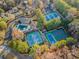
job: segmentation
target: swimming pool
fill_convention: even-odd
[[[25,39],[28,43],[31,48],[34,44],[39,44],[43,43],[42,36],[41,38],[41,33],[38,31],[32,31],[34,32],[30,32],[27,34],[26,35]]]
[[[47,41],[51,44],[53,44],[60,40],[67,38],[68,35],[67,34],[64,30],[65,29],[61,28],[59,29],[54,30],[46,32],[45,31],[45,35],[47,39]]]
[[[24,24],[19,24],[15,26],[17,27],[16,28],[22,31],[27,31],[31,29],[32,28],[28,25]]]

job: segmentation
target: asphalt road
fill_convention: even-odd
[[[9,53],[17,57],[17,59],[33,59],[33,57],[26,55],[21,54],[15,51],[13,51],[9,52]],[[6,59],[6,57],[3,58]]]

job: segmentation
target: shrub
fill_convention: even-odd
[[[67,40],[62,40],[57,42],[54,44],[54,45],[59,48],[62,46],[65,46],[67,42],[65,41]]]
[[[77,40],[72,37],[68,37],[67,39],[66,37],[67,44],[72,43],[73,44],[77,43]]]

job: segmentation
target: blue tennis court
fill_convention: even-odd
[[[58,29],[50,31],[45,33],[45,35],[49,43],[53,44],[62,39],[68,38],[67,37],[68,35],[67,34],[64,30],[63,28],[59,29]]]
[[[45,7],[45,14],[44,12],[45,16],[45,17],[47,21],[52,20],[56,18],[60,19],[60,15],[55,11],[54,12],[52,8],[51,10],[51,6],[50,3],[46,9]]]
[[[59,13],[58,15],[56,12],[51,12],[53,13],[48,14],[45,16],[47,21],[52,20],[56,18],[60,19]]]
[[[34,44],[39,44],[43,43],[43,41],[41,35],[39,31],[33,31],[35,32],[31,32],[27,34],[25,38],[31,48]]]

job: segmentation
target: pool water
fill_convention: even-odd
[[[22,31],[25,31],[30,29],[30,26],[29,26],[25,24],[19,24],[15,27],[18,27],[16,28]]]
[[[39,44],[43,43],[43,41],[41,35],[39,31],[33,31],[35,32],[31,32],[27,34],[25,38],[29,45],[30,46],[32,47],[34,44]]]
[[[63,28],[59,29],[58,29],[47,32],[45,34],[46,37],[48,42],[51,44],[53,44],[60,40],[67,38],[68,35],[67,34],[64,30]]]
[[[18,29],[22,30],[27,29],[27,26],[23,25],[19,25],[18,28]]]

